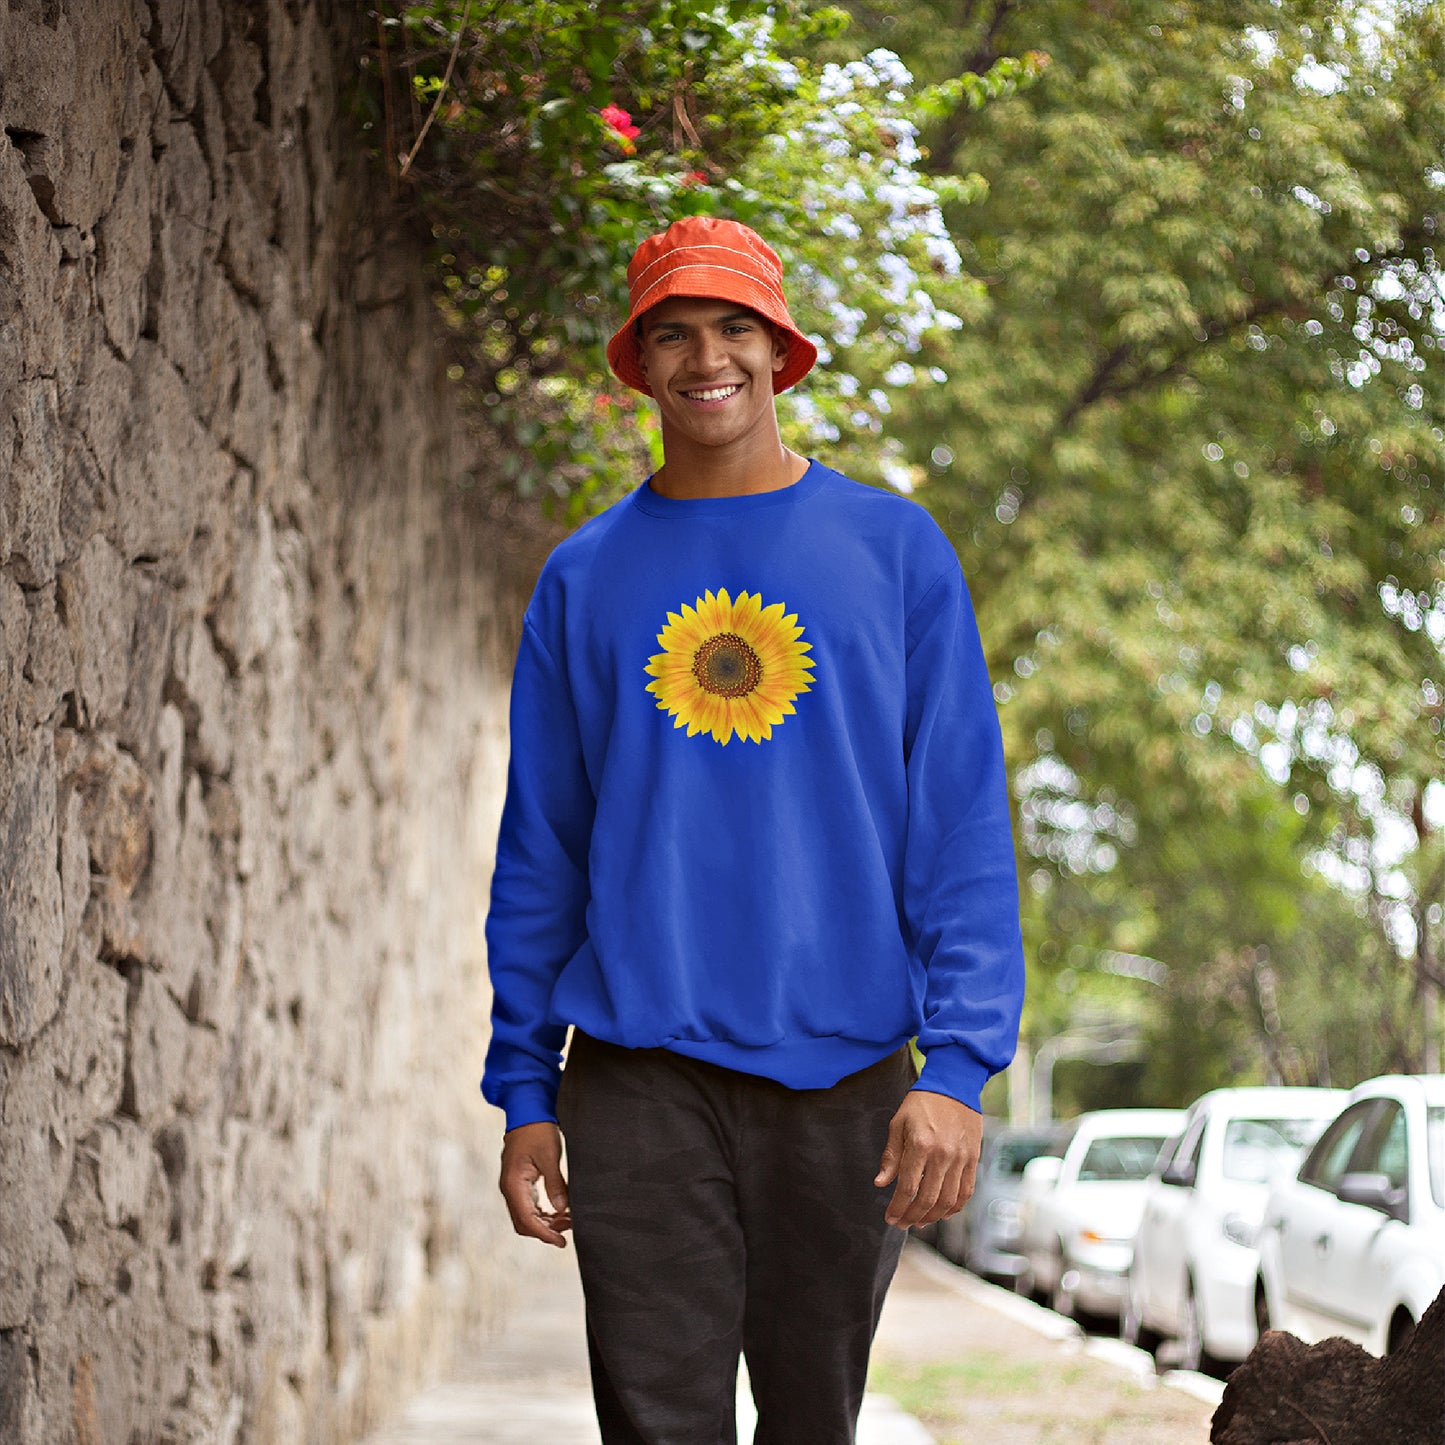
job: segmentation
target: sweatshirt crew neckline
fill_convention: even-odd
[[[796,503],[815,493],[823,483],[825,470],[816,460],[810,458],[804,474],[794,483],[767,491],[729,496],[690,498],[676,498],[664,496],[651,488],[651,475],[638,486],[633,495],[635,507],[649,515],[674,518],[705,518],[753,511],[765,507]]]

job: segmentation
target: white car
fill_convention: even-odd
[[[1183,1110],[1119,1109],[1085,1113],[1076,1122],[1061,1155],[1041,1155],[1025,1167],[1019,1202],[1021,1229],[1019,1251],[1027,1261],[1026,1288],[1064,1315],[1085,1313],[1116,1318],[1120,1311],[1134,1237],[1142,1210],[1144,1185],[1165,1141],[1179,1133],[1186,1117]]]
[[[1153,1351],[1165,1338],[1179,1341],[1177,1366],[1195,1371],[1214,1361],[1242,1362],[1257,1340],[1254,1296],[1260,1261],[1255,1243],[1271,1184],[1281,1174],[1295,1171],[1303,1154],[1347,1102],[1345,1090],[1298,1087],[1220,1088],[1204,1095],[1190,1107],[1178,1146],[1162,1157],[1148,1184],[1139,1230],[1136,1236],[1120,1330],[1125,1341]]]
[[[1445,1075],[1395,1075],[1368,1080],[1350,1092],[1348,1105],[1323,1133],[1294,1177],[1278,1184],[1269,1197],[1259,1238],[1260,1280],[1256,1295],[1261,1325],[1287,1330],[1310,1342],[1341,1334],[1380,1356],[1397,1348],[1445,1285]]]

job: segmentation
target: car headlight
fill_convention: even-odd
[[[1258,1226],[1241,1215],[1230,1213],[1224,1216],[1221,1222],[1222,1233],[1226,1239],[1235,1244],[1247,1248],[1255,1247],[1259,1231]]]

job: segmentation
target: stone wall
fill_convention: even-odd
[[[487,1002],[481,928],[505,755],[506,670],[526,549],[513,559],[457,483],[486,465],[448,405],[417,239],[399,226],[367,165],[347,100],[365,6],[294,0],[0,0],[0,961],[0,1438],[7,1442],[351,1439],[496,1314],[511,1256],[492,1179],[498,1124],[477,1093]]]

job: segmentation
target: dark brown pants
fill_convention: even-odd
[[[605,1445],[734,1445],[737,1360],[745,1354],[759,1417],[756,1445],[851,1445],[861,1403],[871,1342],[905,1234],[883,1220],[891,1190],[873,1186],[890,1119],[916,1077],[907,1048],[827,1089],[801,1091],[659,1050],[627,1050],[576,1034],[557,1103],[565,1141],[576,1246],[586,1302],[594,1396]]]

